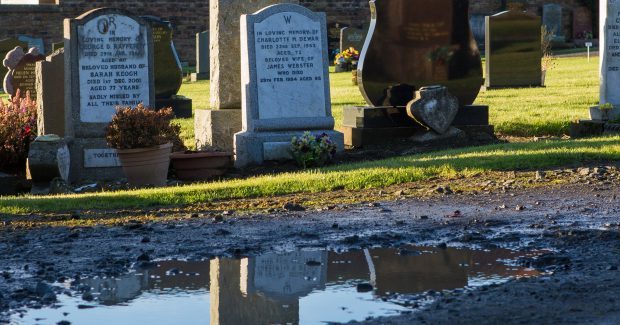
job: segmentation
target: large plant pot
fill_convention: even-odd
[[[172,143],[166,144],[150,148],[136,149],[117,150],[122,167],[130,185],[137,186],[143,186],[147,185],[162,186],[166,185],[167,175],[170,162],[170,154],[172,150]]]
[[[233,166],[233,156],[231,153],[223,152],[176,152],[171,155],[172,166],[178,179],[188,181],[195,181],[208,180],[221,175],[225,174],[228,169]]]

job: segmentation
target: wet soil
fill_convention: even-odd
[[[465,179],[449,181],[450,186],[476,188],[470,191],[446,190],[445,180],[438,180],[422,186],[413,184],[378,191],[330,193],[320,200],[301,196],[244,201],[249,210],[234,212],[232,201],[215,203],[208,206],[160,209],[147,211],[90,211],[68,212],[56,219],[51,216],[9,216],[0,225],[0,308],[0,323],[9,321],[6,312],[28,307],[35,308],[52,303],[61,290],[48,285],[78,277],[121,275],[136,265],[148,266],[152,260],[177,258],[199,260],[216,256],[254,256],[262,253],[314,248],[344,250],[376,246],[397,247],[408,244],[484,248],[505,247],[535,249],[551,249],[549,253],[537,258],[524,259],[519,263],[551,273],[540,278],[516,280],[499,285],[481,287],[472,291],[428,292],[418,298],[434,298],[434,302],[397,317],[375,319],[367,322],[400,324],[421,323],[617,323],[620,319],[620,225],[619,176],[614,168],[597,169],[528,173],[505,180]],[[109,222],[90,222],[105,215]],[[335,203],[326,204],[331,197]]]

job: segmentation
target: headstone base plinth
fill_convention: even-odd
[[[575,123],[571,123],[570,128],[569,135],[570,133],[571,138],[580,138],[594,136],[599,136],[604,133],[605,125],[605,121],[595,120],[581,120]]]
[[[202,80],[209,80],[210,78],[210,74],[208,73],[192,73],[190,76],[191,83],[192,82],[196,82]]]
[[[198,150],[205,148],[210,148],[227,152],[234,152],[234,135],[242,130],[242,109],[203,110],[195,110],[194,114],[195,132],[195,138]]]
[[[259,165],[266,161],[291,160],[292,156],[290,148],[292,138],[296,136],[299,137],[303,135],[303,131],[283,131],[279,132],[242,132],[235,134],[235,168],[243,168],[252,165]],[[311,134],[320,134],[324,133],[328,135],[332,141],[336,144],[338,153],[344,151],[344,137],[342,133],[332,130],[312,130]]]
[[[17,175],[7,174],[0,172],[0,196],[17,195],[15,194],[23,193],[25,188],[25,184],[26,182],[24,178]]]
[[[159,109],[165,108],[172,107],[174,113],[177,118],[192,118],[192,99],[181,96],[176,96],[176,95],[169,98],[162,98],[156,99],[156,107]]]
[[[366,145],[378,145],[387,143],[396,139],[402,139],[411,137],[422,130],[418,127],[398,127],[376,128],[361,128],[344,126],[342,130],[344,134],[344,142],[347,147],[351,147],[360,148]]]
[[[489,107],[482,105],[466,105],[460,107],[458,112],[452,124],[453,125],[458,127],[461,126],[471,125],[482,126],[489,126]]]
[[[118,158],[118,155],[114,149],[108,147],[105,138],[79,138],[75,139],[66,139],[69,146],[71,163],[69,177],[69,181],[73,183],[85,181],[108,181],[117,180],[125,177]]]

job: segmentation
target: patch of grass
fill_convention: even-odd
[[[581,164],[596,161],[608,161],[620,159],[620,136],[576,140],[502,144],[462,149],[447,150],[428,154],[398,157],[377,161],[340,165],[321,169],[276,175],[261,176],[245,179],[175,187],[78,195],[39,197],[32,196],[0,198],[0,214],[19,214],[70,211],[78,207],[82,210],[125,209],[136,209],[157,206],[188,205],[210,202],[217,200],[273,196],[297,193],[316,193],[341,189],[351,190],[386,187],[392,185],[428,180],[433,177],[465,177],[492,171],[535,169],[551,168],[560,165]]]

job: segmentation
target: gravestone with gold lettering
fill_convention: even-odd
[[[3,86],[6,92],[11,98],[16,95],[18,90],[22,91],[20,97],[24,97],[28,93],[30,94],[30,98],[36,99],[36,76],[35,72],[36,62],[46,59],[45,56],[40,54],[36,48],[31,48],[26,54],[20,46],[16,47],[6,55],[2,63],[9,71],[5,77]]]
[[[153,52],[152,35],[148,23],[123,10],[108,8],[103,8],[90,11],[74,19],[65,19],[64,26],[65,48],[65,134],[71,150],[71,181],[117,179],[123,175],[116,151],[108,147],[105,140],[105,128],[112,118],[116,107],[134,107],[142,102],[147,106],[153,106],[155,94],[154,85]]]
[[[241,20],[241,71],[243,122],[243,130],[235,135],[235,143],[236,167],[261,164],[265,161],[291,159],[290,144],[293,137],[303,135],[304,131],[311,131],[317,134],[327,134],[340,150],[344,150],[343,135],[339,132],[334,131],[334,120],[332,116],[329,83],[326,17],[324,13],[315,13],[301,6],[293,4],[280,4],[270,6],[250,15],[242,15]]]
[[[28,49],[28,44],[13,38],[6,38],[0,40],[0,91],[3,91],[3,80],[7,74],[8,70],[2,63],[1,61],[5,58],[6,54],[14,49],[19,46],[25,51],[29,50]]]

